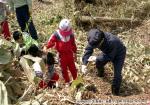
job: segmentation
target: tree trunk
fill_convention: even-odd
[[[141,21],[139,20],[134,20],[130,18],[116,18],[102,17],[95,17],[85,16],[81,16],[80,19],[80,21],[85,22],[91,22],[89,21],[98,22],[125,22],[138,23]]]

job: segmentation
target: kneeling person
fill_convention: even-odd
[[[36,40],[32,39],[32,37],[26,32],[15,31],[13,34],[13,39],[14,39],[16,43],[14,51],[15,53],[19,53],[16,55],[20,55],[18,56],[26,54],[31,45],[33,45],[33,44],[37,46],[38,46],[38,42]]]

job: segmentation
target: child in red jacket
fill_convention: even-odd
[[[61,21],[59,25],[59,29],[54,32],[51,36],[49,40],[43,50],[46,52],[49,48],[55,47],[55,48],[59,54],[60,64],[62,71],[63,77],[65,81],[67,87],[70,83],[70,79],[68,74],[68,70],[70,71],[74,81],[77,77],[77,70],[75,66],[76,54],[77,48],[75,42],[75,40],[72,28],[71,29],[70,21],[68,19],[64,19],[62,20]]]

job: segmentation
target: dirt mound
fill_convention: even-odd
[[[150,64],[150,46],[149,48],[150,42],[150,33],[149,29],[150,25],[150,20],[146,20],[148,21],[144,21],[141,26],[137,27],[136,29],[127,31],[120,34],[119,35],[122,39],[127,47],[127,55],[124,69],[123,71],[125,80],[130,84],[131,83],[137,85],[137,88],[141,91],[147,92],[148,93],[150,92],[149,87],[150,89],[150,80],[149,76]]]

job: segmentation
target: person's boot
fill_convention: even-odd
[[[104,77],[104,68],[100,68],[98,69],[97,70],[98,74],[96,74],[100,77]]]
[[[116,86],[112,86],[111,88],[112,92],[113,95],[118,96],[119,96],[119,92],[120,94],[119,90],[121,89],[114,87]]]

